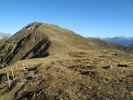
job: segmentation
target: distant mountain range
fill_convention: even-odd
[[[130,38],[124,37],[115,37],[113,38],[104,38],[105,41],[116,44],[128,46],[129,45],[133,45],[133,37],[128,37]]]
[[[11,35],[12,34],[0,32],[0,39],[6,37],[10,37]]]

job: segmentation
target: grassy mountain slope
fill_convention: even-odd
[[[110,44],[98,39],[89,38],[89,39],[78,35],[71,31],[52,24],[41,23],[35,22],[25,27],[3,43],[0,50],[1,59],[1,63],[5,67],[0,69],[0,100],[132,100],[133,98],[133,63],[133,54],[125,51],[122,46]]]

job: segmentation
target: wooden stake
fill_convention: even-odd
[[[8,85],[9,89],[11,86],[10,78],[9,77],[9,73],[7,71],[7,75]]]

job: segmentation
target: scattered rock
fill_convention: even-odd
[[[0,81],[7,81],[8,79],[7,78],[7,74],[1,74],[0,77]]]
[[[80,73],[83,75],[95,76],[96,74],[96,70],[80,70]]]
[[[27,65],[29,66],[25,68],[26,70],[31,71],[37,71],[37,68],[42,65],[40,64],[35,65],[37,64],[33,65]]]
[[[129,67],[128,64],[123,64],[121,63],[116,66],[121,67],[125,67],[123,68]]]
[[[107,66],[102,66],[103,69],[110,69],[111,67],[111,65],[105,65]]]

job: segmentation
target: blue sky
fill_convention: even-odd
[[[79,33],[84,36],[103,37],[123,36],[130,37],[128,36],[133,36],[133,0],[0,0],[0,32],[13,33],[14,33],[20,29],[24,26],[34,21],[39,21],[51,23],[59,25],[70,29],[75,31],[75,32]]]

